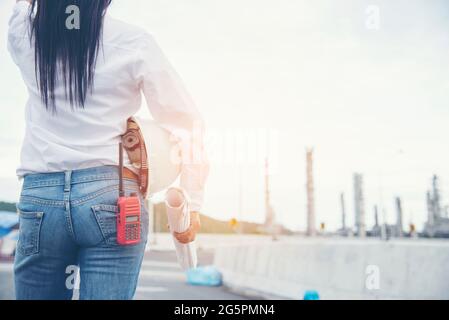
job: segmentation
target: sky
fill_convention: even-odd
[[[204,213],[219,219],[235,218],[259,222],[264,220],[264,158],[269,154],[271,202],[278,221],[295,230],[304,230],[306,223],[306,182],[305,151],[307,147],[314,147],[314,174],[317,223],[324,222],[329,230],[340,228],[340,193],[344,191],[349,225],[354,224],[353,172],[361,172],[364,177],[364,194],[368,229],[374,224],[373,207],[376,203],[381,209],[381,222],[395,223],[394,197],[399,196],[403,202],[405,223],[414,222],[420,229],[427,218],[425,196],[433,174],[439,174],[444,205],[449,204],[449,151],[446,140],[449,135],[449,62],[447,56],[449,45],[449,4],[444,0],[342,0],[276,0],[114,0],[110,12],[114,17],[142,26],[154,36],[184,81],[205,119],[207,127],[207,148],[211,161],[211,171],[206,190]],[[18,71],[8,55],[6,48],[6,31],[13,0],[0,0],[0,193],[0,200],[17,201],[20,187],[15,176],[24,129],[24,110],[26,92]]]

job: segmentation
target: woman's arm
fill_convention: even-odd
[[[29,45],[29,37],[28,39],[29,23],[30,22],[29,15],[32,1],[28,0],[16,0],[12,14],[9,20],[8,27],[8,38],[7,47],[10,54],[15,63],[19,64],[23,52],[26,52],[25,45]]]
[[[203,145],[204,123],[200,114],[178,75],[166,58],[153,38],[148,34],[144,34],[142,38],[141,48],[135,70],[136,74],[153,118],[162,126],[170,131],[178,140],[181,147],[181,171],[180,184],[190,197],[191,221],[191,227],[185,232],[180,234],[174,233],[175,237],[182,243],[187,243],[193,241],[200,227],[199,212],[202,206],[205,182],[208,175],[209,167]]]

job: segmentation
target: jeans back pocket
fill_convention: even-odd
[[[91,207],[100,230],[104,239],[104,243],[109,246],[118,245],[117,240],[117,226],[118,206],[114,205],[103,204],[99,204]],[[141,220],[140,227],[141,237],[141,241],[146,243],[147,239],[149,219],[148,211],[141,205]]]
[[[19,237],[17,246],[20,253],[26,256],[36,254],[39,252],[39,248],[40,234],[41,226],[44,214],[43,212],[27,212],[19,210]]]
[[[114,205],[99,204],[92,206],[92,210],[95,216],[97,222],[106,244],[111,245],[117,245],[117,221],[118,207]]]

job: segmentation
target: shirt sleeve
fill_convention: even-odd
[[[29,43],[29,34],[30,30],[29,25],[29,13],[31,6],[29,2],[25,1],[18,1],[14,6],[12,15],[9,20],[8,35],[8,49],[13,59],[16,64],[18,63],[18,57],[20,53],[21,47],[27,42]]]
[[[161,126],[170,131],[173,136],[177,139],[181,148],[181,169],[180,185],[188,194],[192,211],[200,211],[204,196],[204,187],[209,171],[209,165],[203,144],[204,130],[204,122],[189,94],[187,92],[181,80],[151,35],[145,34],[142,40],[136,70],[137,76],[152,116]]]

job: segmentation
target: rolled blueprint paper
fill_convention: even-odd
[[[188,198],[186,194],[182,189],[176,188],[171,188],[167,190],[165,203],[167,210],[167,214],[170,231],[180,233],[187,231],[190,225],[190,218]],[[197,267],[197,255],[195,242],[184,244],[181,243],[173,236],[178,262],[184,270]]]

